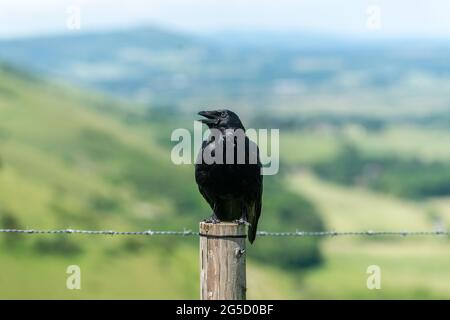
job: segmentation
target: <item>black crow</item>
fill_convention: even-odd
[[[259,155],[259,150],[256,144],[247,138],[245,129],[237,115],[229,110],[217,110],[215,111],[202,111],[198,113],[206,119],[198,120],[208,126],[211,132],[207,140],[203,141],[195,166],[195,177],[200,192],[213,210],[213,216],[205,221],[216,223],[223,221],[236,221],[240,223],[249,223],[248,239],[252,244],[256,236],[257,224],[261,213],[262,201],[263,180]]]

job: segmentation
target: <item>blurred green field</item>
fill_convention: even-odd
[[[286,271],[250,261],[248,268],[248,294],[250,299],[371,299],[375,298],[402,299],[441,299],[450,297],[450,259],[448,255],[450,248],[449,239],[417,237],[383,239],[375,238],[344,238],[329,238],[322,244],[326,262],[318,268],[305,271]],[[67,299],[100,298],[150,299],[157,298],[185,298],[196,299],[198,291],[198,271],[197,250],[191,246],[179,244],[168,252],[156,246],[131,253],[119,251],[121,240],[86,240],[81,236],[74,236],[83,241],[96,241],[100,248],[91,247],[79,257],[65,258],[28,253],[26,247],[13,254],[2,253],[1,296],[5,298],[60,298]],[[348,230],[429,230],[433,224],[427,219],[427,211],[420,206],[363,190],[351,190],[322,182],[310,174],[301,173],[291,178],[289,182],[293,189],[303,194],[320,205],[329,229]],[[66,275],[65,270],[70,264],[78,264],[82,269],[82,291],[70,291],[65,288]],[[380,266],[382,271],[382,290],[370,290],[366,289],[367,267],[374,264]],[[198,242],[193,237],[186,242]],[[301,237],[290,241],[302,241]],[[110,249],[104,252],[103,245]]]
[[[438,227],[447,230],[450,226],[450,198],[440,197],[419,201],[402,199],[383,193],[369,190],[360,186],[345,186],[323,181],[303,167],[334,157],[343,143],[351,142],[366,154],[381,155],[394,155],[404,158],[419,158],[425,161],[447,162],[449,158],[448,137],[450,131],[443,129],[432,129],[409,125],[388,127],[378,132],[371,132],[357,126],[295,131],[281,136],[281,146],[290,152],[281,153],[286,163],[298,168],[287,181],[291,188],[314,203],[322,214],[327,230],[350,231],[380,230],[385,231],[410,231],[433,230]],[[326,262],[323,266],[307,272],[302,278],[302,291],[307,297],[315,299],[400,299],[448,299],[450,295],[450,238],[444,237],[369,238],[347,237],[330,238],[321,243]],[[369,265],[377,265],[381,267],[382,275],[382,290],[367,290],[366,285],[367,276],[366,271]]]
[[[124,102],[44,82],[29,75],[0,69],[0,226],[7,228],[68,228],[132,230],[197,228],[197,222],[210,212],[195,188],[191,166],[174,168],[170,162],[167,142],[172,128],[163,126],[169,121],[174,128],[187,121],[183,117],[170,119],[174,115],[153,113],[138,105],[130,106]],[[416,125],[388,126],[375,132],[352,125],[337,128],[291,129],[281,130],[281,172],[279,180],[266,178],[264,211],[261,229],[274,231],[315,230],[361,231],[368,230],[424,231],[433,229],[437,224],[448,229],[450,225],[450,197],[408,199],[355,184],[337,184],[314,174],[314,165],[324,161],[332,161],[349,142],[366,155],[395,155],[445,163],[450,156],[446,141],[450,132],[444,128],[430,129]],[[197,238],[119,237],[88,236],[12,235],[0,234],[0,298],[123,299],[197,299],[199,295]],[[450,243],[448,238],[355,238],[338,237],[317,242],[308,238],[261,238],[249,249],[248,280],[248,298],[277,299],[450,298]],[[65,288],[68,265],[80,265],[82,274],[82,289],[72,291]],[[380,265],[382,272],[382,290],[366,289],[367,266]]]
[[[69,258],[32,254],[24,250],[10,254],[3,252],[0,256],[2,263],[2,272],[0,276],[1,289],[0,294],[1,299],[199,299],[199,280],[198,251],[193,246],[181,244],[169,253],[156,247],[151,250],[144,250],[140,252],[118,254],[105,251],[103,246],[96,248],[90,248],[80,256]],[[301,298],[300,293],[296,292],[297,285],[294,277],[278,269],[256,263],[251,261],[248,266],[248,295],[250,299],[282,299]],[[68,266],[75,264],[81,268],[81,290],[67,290],[66,285],[67,276],[66,271]],[[198,242],[193,237],[189,242]],[[117,245],[121,241],[113,241]]]
[[[387,127],[382,130],[375,132],[368,131],[363,127],[355,125],[350,125],[339,129],[331,128],[323,128],[308,130],[293,130],[285,132],[281,135],[281,147],[285,152],[280,153],[282,158],[286,163],[293,165],[305,165],[314,163],[335,156],[343,142],[352,143],[365,153],[371,155],[393,155],[405,158],[409,158],[416,157],[425,161],[443,161],[448,162],[450,159],[450,149],[447,144],[450,139],[450,130],[442,128],[426,128],[409,125],[392,125]]]
[[[0,124],[0,228],[23,228],[46,229],[52,228],[133,230],[159,229],[168,230],[196,229],[200,220],[211,214],[195,187],[192,166],[176,167],[170,162],[170,150],[167,146],[171,129],[160,126],[155,113],[146,114],[138,106],[128,109],[126,103],[52,84],[14,70],[0,68],[0,115],[3,120]],[[197,299],[199,292],[198,259],[198,238],[125,237],[64,236],[0,234],[0,298],[178,298]],[[291,244],[282,251],[277,250],[286,243],[286,239],[278,239],[250,251],[250,267],[253,271],[249,276],[249,282],[255,289],[249,289],[249,297],[270,298],[273,290],[281,298],[291,298],[291,276],[280,267],[289,263],[306,264],[319,264],[317,241],[311,239]],[[301,224],[306,218],[312,230],[321,226],[316,213],[305,201],[291,193],[273,179],[267,188],[272,196],[265,203],[267,212],[282,210],[288,216],[286,220],[279,220],[276,214],[268,215],[263,224],[283,230],[290,224]],[[65,288],[66,268],[70,265],[80,265],[82,272],[82,291],[73,292]],[[291,215],[292,206],[303,210],[303,215]]]
[[[309,298],[323,298],[364,299],[374,298],[393,299],[450,299],[450,258],[448,254],[450,247],[450,239],[444,236],[431,238],[427,237],[384,238],[370,237],[365,238],[347,237],[329,238],[323,244],[326,263],[318,269],[305,273],[303,287]],[[433,230],[433,222],[429,214],[429,207],[436,204],[419,204],[368,191],[360,188],[341,187],[321,181],[309,173],[300,173],[288,180],[293,189],[306,196],[319,206],[327,224],[327,229],[343,231],[365,231],[369,230],[398,231],[406,230],[410,231]],[[382,276],[382,288],[378,290],[368,290],[366,286],[367,275],[366,270],[369,265],[380,265]]]

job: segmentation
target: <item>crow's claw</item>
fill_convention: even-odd
[[[241,225],[243,224],[249,226],[250,224],[243,218],[238,219],[233,221],[234,222]]]
[[[218,218],[212,217],[210,218],[209,218],[202,220],[206,223],[208,223],[217,224],[221,222]]]

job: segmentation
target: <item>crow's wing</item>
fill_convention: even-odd
[[[255,240],[257,229],[258,221],[261,214],[262,202],[262,190],[263,192],[262,183],[262,177],[261,175],[257,182],[257,186],[255,186],[255,190],[253,192],[250,196],[245,205],[245,207],[247,214],[247,218],[249,223],[248,238],[251,244]]]
[[[261,165],[259,155],[259,150],[257,146],[249,139],[249,145],[253,144],[253,148],[249,148],[250,152],[257,152],[256,159],[257,157],[257,164],[249,166],[251,167],[249,179],[249,185],[248,194],[245,205],[245,209],[247,214],[247,218],[249,223],[248,238],[251,244],[255,240],[256,236],[258,221],[261,214],[262,204],[263,182],[263,177],[261,174]]]
[[[204,188],[199,185],[198,188],[200,192],[203,197],[208,203],[213,211],[215,210],[215,204],[213,200],[209,197],[207,193],[204,189]]]
[[[208,143],[206,140],[202,142],[202,146],[197,157],[197,159],[195,167],[195,178],[200,192],[203,197],[208,203],[212,209],[213,211],[215,207],[214,201],[211,198],[207,193],[203,184],[205,179],[208,174],[208,167],[204,164],[203,163],[203,152],[206,147],[207,147]]]

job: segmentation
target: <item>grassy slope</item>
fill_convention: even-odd
[[[450,298],[450,258],[447,254],[450,250],[450,241],[446,238],[395,238],[389,239],[340,237],[325,240],[323,246],[326,264],[305,274],[303,278],[302,293],[309,298],[402,298]],[[427,217],[429,205],[444,205],[446,201],[436,201],[421,205],[405,201],[357,188],[346,188],[323,182],[309,173],[299,173],[288,180],[292,189],[302,193],[319,206],[327,224],[328,229],[344,231],[353,230],[432,230],[432,223]],[[366,285],[367,275],[366,268],[373,264],[381,266],[382,278],[382,290],[367,290]]]
[[[81,256],[70,258],[31,254],[25,250],[11,254],[0,253],[0,258],[2,262],[2,272],[0,276],[0,297],[4,299],[26,298],[51,299],[197,299],[199,291],[198,282],[198,265],[196,257],[198,253],[194,246],[182,245],[173,250],[169,255],[159,248],[144,251],[137,253],[109,254],[104,251],[102,247],[90,249]],[[248,298],[253,299],[284,299],[301,298],[300,294],[295,291],[295,278],[277,269],[261,265],[250,261],[248,273]],[[73,263],[81,267],[82,286],[81,290],[66,290],[66,268]]]
[[[281,142],[280,147],[286,152],[281,152],[281,156],[284,161],[291,165],[299,165],[297,164],[309,165],[335,156],[339,149],[339,145],[343,142],[355,144],[361,151],[368,155],[382,155],[397,156],[401,158],[417,158],[429,161],[450,161],[450,148],[448,148],[448,141],[450,138],[450,131],[445,129],[434,129],[421,127],[410,125],[396,125],[394,126],[389,126],[378,132],[370,132],[359,126],[348,126],[340,129],[318,130],[305,130],[289,131],[281,133]]]
[[[347,130],[347,136],[364,151],[370,154],[388,154],[403,157],[416,157],[424,160],[433,161],[450,161],[450,148],[448,148],[448,142],[450,138],[450,130],[441,128],[422,128],[411,125],[396,125],[387,127],[379,133],[370,133],[360,129]]]
[[[128,125],[119,119],[120,108],[114,108],[111,101],[62,90],[0,71],[0,158],[2,162],[0,173],[0,217],[13,216],[20,227],[62,227],[139,229],[157,222],[159,217],[172,214],[174,203],[160,195],[152,196],[152,191],[139,193],[133,187],[111,182],[118,165],[113,159],[102,159],[100,168],[90,156],[102,157],[101,145],[117,147],[118,157],[126,144],[126,154],[137,151],[148,164],[166,162],[167,153],[153,139],[155,128]],[[73,246],[81,246],[81,253],[70,255],[58,255],[58,244],[54,250],[35,250],[40,239],[46,246],[61,242],[61,237],[23,235],[20,240],[11,240],[10,236],[0,235],[0,242],[0,298],[198,298],[198,285],[196,239],[192,238],[174,244],[156,239],[116,238],[73,236],[67,240]],[[387,240],[346,238],[325,240],[324,247],[326,262],[321,268],[302,273],[289,272],[250,261],[248,275],[249,298],[448,298],[450,294],[448,271],[450,267],[448,240],[400,239]],[[440,199],[421,205],[358,189],[339,187],[325,183],[307,174],[293,176],[289,181],[292,189],[308,196],[320,209],[328,228],[341,230],[394,229],[424,230],[432,227],[427,215],[431,208],[445,214],[447,226],[449,221],[448,201]],[[334,137],[292,134],[282,141],[283,155],[289,154],[291,163],[310,163],[330,156],[336,151]],[[368,291],[365,286],[367,265],[378,264],[382,269],[382,291]],[[82,291],[69,291],[65,287],[67,265],[78,264],[82,269]],[[80,139],[92,141],[92,148],[79,150]],[[184,179],[191,179],[190,170],[176,172]],[[101,202],[105,198],[115,198],[120,205]],[[421,144],[415,144],[410,152],[419,152]],[[374,144],[386,147],[378,138],[374,136]]]
[[[119,115],[123,107],[115,107],[113,102],[100,97],[89,96],[43,83],[25,75],[19,75],[0,69],[0,157],[2,165],[0,172],[0,222],[2,226],[26,228],[77,228],[137,230],[158,226],[161,217],[172,217],[175,205],[151,186],[144,184],[149,175],[159,181],[157,188],[180,193],[169,181],[192,180],[192,168],[174,170],[166,164],[168,154],[153,139],[152,128],[127,125]],[[44,236],[23,236],[0,235],[0,298],[198,298],[198,266],[197,239],[122,238],[75,236],[68,237]],[[294,281],[290,275],[278,269],[250,261],[249,276],[249,298],[294,298],[298,296],[290,289]],[[69,291],[65,287],[67,265],[78,264],[82,269],[82,291]],[[124,178],[118,173],[125,163],[134,175]],[[200,197],[196,194],[179,194],[180,199]],[[165,182],[162,172],[169,174]],[[187,220],[180,217],[182,227]],[[135,183],[128,185],[123,180]]]

